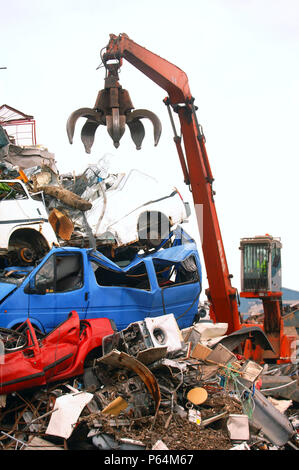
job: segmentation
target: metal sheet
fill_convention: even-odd
[[[254,338],[255,343],[265,350],[270,350],[274,352],[272,346],[267,337],[261,328],[257,326],[258,327],[252,326],[254,327],[245,327],[232,333],[226,337],[221,339],[220,342],[222,344],[230,350],[232,351],[239,345],[247,339]]]
[[[254,403],[252,421],[257,427],[261,429],[264,434],[274,445],[281,446],[285,445],[295,432],[288,418],[275,408],[271,403],[259,390],[255,390],[253,398]]]

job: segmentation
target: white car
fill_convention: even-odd
[[[117,248],[138,243],[151,248],[159,245],[169,234],[171,227],[186,221],[190,214],[189,204],[184,202],[178,190],[160,183],[155,178],[135,169],[133,169],[126,173],[111,174],[86,188],[84,192],[80,194],[82,198],[92,202],[92,208],[85,212],[86,220],[98,244],[110,244]],[[75,227],[77,222],[73,219]]]
[[[0,234],[0,256],[8,255],[10,262],[16,262],[24,264],[29,264],[44,255],[54,244],[58,245],[57,238],[53,229],[48,220],[48,214],[45,206],[42,201],[34,199],[29,193],[24,183],[20,180],[0,180],[0,223],[1,227]]]

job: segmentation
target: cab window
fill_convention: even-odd
[[[171,262],[171,261],[155,259],[154,262],[154,266],[157,278],[158,283],[160,287],[190,283],[200,282],[200,278],[196,262],[194,256],[191,256],[183,261],[177,262]]]
[[[91,264],[95,277],[97,284],[101,286],[113,286],[133,288],[137,289],[150,290],[150,283],[147,272],[145,264],[141,263],[126,272],[120,271],[114,271],[103,266],[93,260]]]
[[[39,289],[46,289],[47,292],[63,292],[75,290],[81,288],[83,285],[83,269],[82,256],[81,254],[59,255],[53,254],[45,263],[38,272],[35,277],[35,286]]]

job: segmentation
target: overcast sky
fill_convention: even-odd
[[[298,231],[299,83],[299,1],[294,0],[132,0],[107,2],[103,0],[1,0],[1,43],[0,66],[8,69],[0,71],[0,104],[7,104],[33,116],[37,123],[37,141],[55,154],[60,172],[83,170],[87,164],[97,161],[108,153],[128,168],[138,168],[179,189],[186,199],[192,203],[190,192],[184,184],[166,108],[163,102],[165,92],[125,61],[120,76],[120,84],[129,91],[135,108],[146,108],[156,113],[162,122],[163,129],[159,145],[154,148],[152,126],[145,123],[146,136],[141,150],[137,152],[127,130],[117,151],[104,127],[98,129],[91,155],[86,154],[80,139],[80,120],[77,124],[73,146],[68,143],[65,127],[68,116],[77,108],[94,106],[97,93],[104,85],[104,70],[97,68],[100,63],[100,49],[107,45],[110,34],[125,33],[136,42],[178,66],[188,75],[191,91],[198,109],[198,118],[204,130],[207,150],[215,182],[216,204],[229,270],[233,274],[232,285],[240,290],[240,238],[268,233],[282,238],[283,286],[298,291]],[[193,214],[187,230],[199,242],[197,223]]]

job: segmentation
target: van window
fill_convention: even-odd
[[[39,270],[35,277],[35,284],[37,288],[46,288],[47,292],[64,292],[78,289],[83,286],[83,267],[81,254],[59,255],[53,254]]]
[[[103,266],[93,260],[91,263],[92,267],[95,277],[97,283],[101,286],[113,286],[133,288],[137,289],[150,290],[150,284],[145,264],[141,263],[136,266],[125,272],[114,271]]]
[[[200,280],[199,274],[196,262],[194,256],[191,256],[180,262],[173,262],[165,260],[154,259],[154,266],[157,278],[158,283],[160,287],[182,284],[199,282]]]

